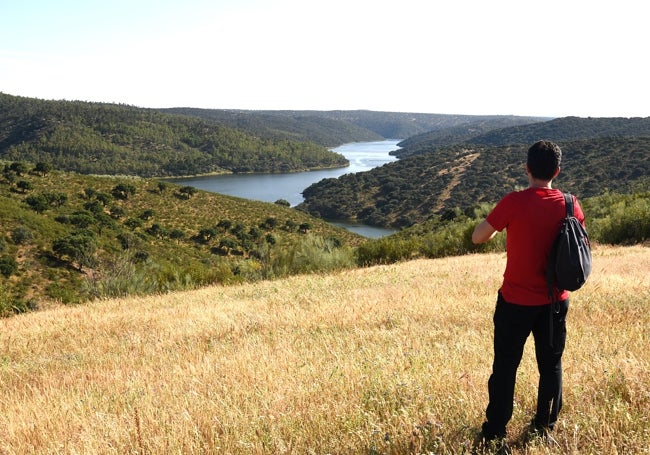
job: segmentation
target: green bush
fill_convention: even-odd
[[[55,301],[64,304],[73,304],[80,303],[81,299],[79,292],[75,288],[70,286],[63,283],[53,282],[48,285],[45,291],[46,295]]]
[[[382,238],[369,240],[358,247],[356,253],[357,265],[364,266],[393,263],[398,261],[412,259],[420,248],[421,240],[417,238],[413,237],[406,239],[390,236]]]
[[[32,301],[25,301],[22,297],[11,290],[0,281],[0,317],[7,317],[15,314],[37,309],[37,305]]]
[[[16,261],[12,256],[5,255],[0,258],[0,274],[6,278],[8,278],[12,275],[17,273],[18,269],[18,265]]]
[[[333,271],[348,268],[354,266],[354,255],[351,249],[338,246],[339,242],[334,239],[328,239],[312,234],[307,234],[304,238],[291,244],[289,247],[272,249],[270,256],[270,268],[265,271],[267,277],[278,277],[296,274]]]
[[[590,219],[588,210],[592,208],[593,204],[587,205],[586,212],[588,232],[592,241],[610,244],[632,244],[646,242],[650,237],[650,193],[631,196],[619,196],[614,198],[610,195],[602,198],[601,202],[609,201],[609,204],[599,204],[593,211],[597,213],[596,217]]]

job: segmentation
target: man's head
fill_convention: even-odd
[[[544,181],[550,181],[556,176],[559,169],[562,157],[562,152],[559,146],[551,141],[542,140],[535,143],[529,148],[527,156],[527,167],[532,176],[536,179]]]

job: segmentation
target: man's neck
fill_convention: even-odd
[[[552,187],[552,180],[546,181],[541,180],[530,177],[529,180],[529,187],[532,188],[546,188],[551,189]]]

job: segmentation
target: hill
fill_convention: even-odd
[[[314,143],[289,139],[287,134],[256,136],[252,132],[222,125],[217,122],[184,115],[174,115],[131,106],[73,101],[49,101],[12,96],[0,93],[0,159],[35,163],[44,162],[60,170],[89,174],[154,177],[234,172],[286,172],[345,166],[349,163],[344,157]]]
[[[528,186],[524,170],[526,151],[529,145],[490,146],[469,144],[461,144],[418,153],[364,173],[319,181],[303,191],[304,201],[298,208],[327,219],[351,219],[380,226],[402,227],[425,221],[432,215],[455,209],[468,210],[482,203],[495,203],[507,192]],[[596,196],[606,191],[629,193],[647,188],[650,171],[650,137],[623,137],[619,136],[559,142],[563,152],[562,172],[554,182],[554,186],[582,197]]]
[[[153,293],[197,287],[213,283],[230,283],[282,276],[310,271],[318,264],[318,270],[341,267],[350,255],[342,253],[362,239],[347,231],[282,205],[259,202],[215,194],[151,179],[89,176],[26,166],[20,162],[0,165],[4,169],[0,181],[0,316],[47,306],[49,302],[68,303],[81,302],[95,297]]]
[[[478,129],[482,131],[488,131],[494,128],[502,128],[508,126],[522,125],[544,121],[549,118],[500,115],[490,115],[486,116],[472,115],[436,114],[371,111],[364,110],[343,111],[263,111],[266,115],[283,116],[299,116],[303,118],[313,117],[330,119],[339,122],[345,122],[375,133],[386,139],[405,139],[423,133],[458,128],[471,131]]]
[[[5,454],[94,453],[227,453],[466,454],[484,416],[491,359],[492,314],[504,264],[503,253],[409,262],[324,275],[313,275],[140,298],[101,300],[92,304],[60,308],[0,320],[0,451]],[[650,248],[638,247],[598,247],[594,252],[594,269],[587,285],[572,296],[564,364],[564,406],[554,435],[560,447],[550,449],[538,443],[525,444],[521,435],[534,411],[537,374],[531,342],[527,346],[519,371],[509,442],[516,454],[646,453],[649,446],[650,376],[648,290],[650,286]]]
[[[311,114],[301,111],[260,111],[184,108],[158,109],[163,112],[203,118],[225,126],[248,132],[256,136],[307,142],[313,142],[322,146],[333,147],[346,143],[355,142],[380,140],[384,138],[378,133],[357,125],[349,121],[333,118],[325,113]]]
[[[491,146],[495,147],[518,144],[531,144],[540,139],[550,139],[556,142],[567,142],[590,139],[615,138],[650,137],[650,118],[592,118],[564,117],[541,122],[518,125],[504,125],[500,119],[474,125],[470,128],[460,127],[448,128],[416,136],[403,141],[399,145],[403,148],[393,153],[400,158],[431,152],[441,147],[459,144]]]
[[[482,131],[490,130],[487,126],[509,126],[540,121],[540,118],[507,116],[476,116],[358,111],[253,111],[185,108],[149,109],[123,105],[74,101],[51,101],[20,97],[0,93],[0,159],[14,161],[45,162],[61,170],[90,174],[162,177],[231,172],[291,172],[348,165],[344,157],[327,149],[349,142],[378,140],[382,138],[405,138],[417,133],[462,125],[469,128],[482,123]]]

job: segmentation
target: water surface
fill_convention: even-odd
[[[332,149],[335,153],[340,153],[349,160],[350,165],[343,168],[332,169],[293,173],[273,174],[231,174],[173,179],[176,184],[185,185],[212,192],[267,202],[275,202],[282,199],[295,206],[304,201],[302,191],[314,183],[326,178],[336,178],[348,173],[364,172],[398,159],[388,153],[400,148],[396,145],[401,141],[396,139],[380,141],[349,143]],[[338,222],[332,223],[367,237],[376,238],[395,232],[395,230],[374,227],[356,223]]]

